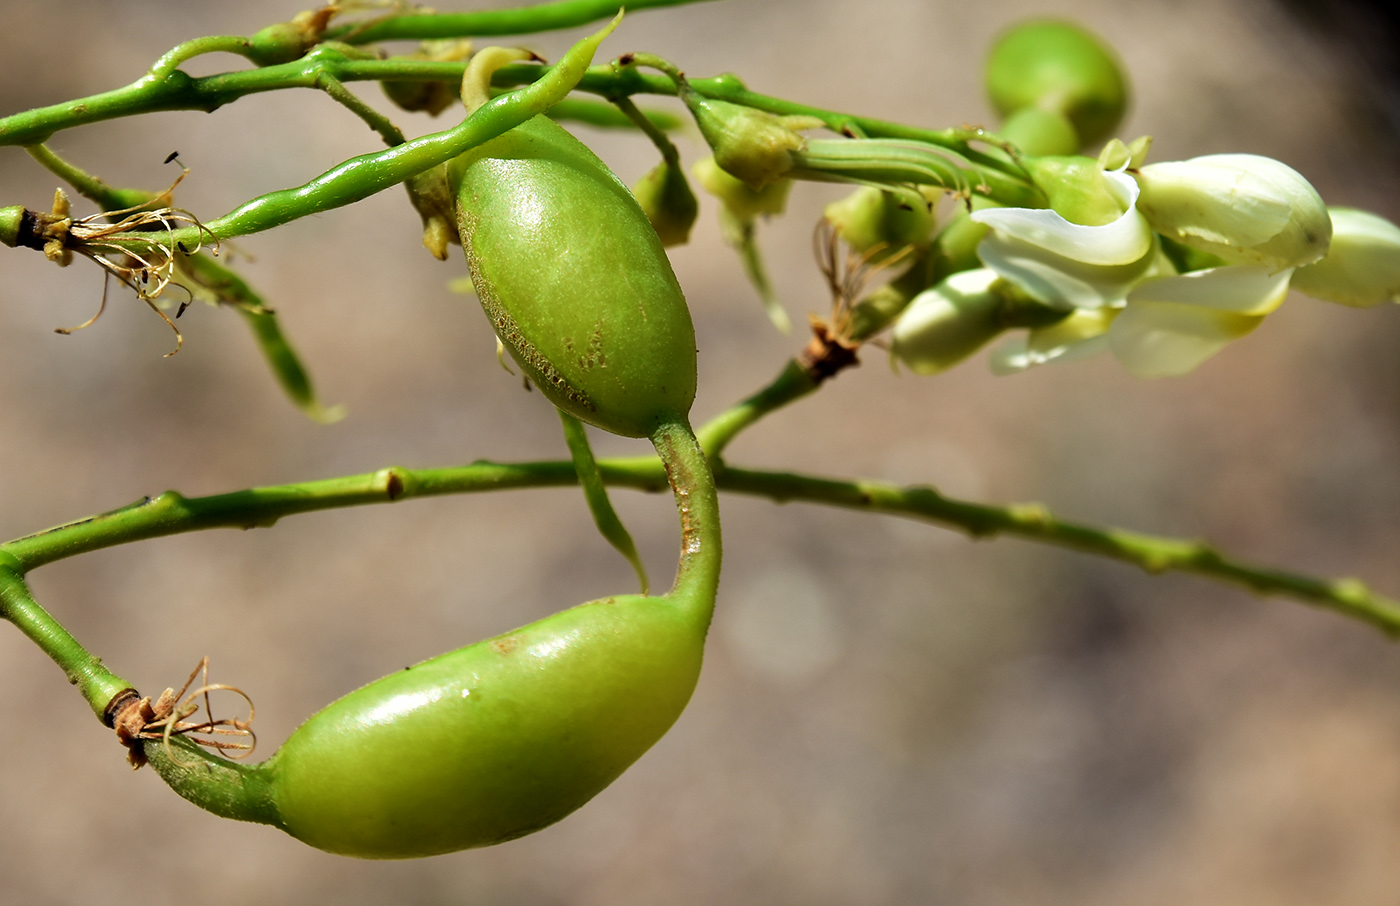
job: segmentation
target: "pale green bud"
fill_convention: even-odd
[[[25,208],[21,206],[7,206],[0,209],[0,242],[7,246],[14,247],[18,242],[25,215]]]
[[[1081,143],[1078,134],[1070,120],[1060,112],[1032,107],[1022,107],[1009,115],[997,131],[999,137],[1016,146],[1023,154],[1039,156],[1044,155],[1071,155],[1080,150]]]
[[[642,177],[633,188],[633,193],[664,245],[668,247],[686,243],[698,215],[698,202],[679,166],[664,160]]]
[[[824,216],[850,247],[861,253],[876,252],[871,260],[877,262],[909,246],[926,244],[934,222],[929,205],[921,200],[903,199],[875,187],[860,187],[847,197],[826,206]]]
[[[1293,275],[1291,287],[1311,297],[1355,307],[1371,307],[1386,301],[1400,301],[1400,227],[1378,215],[1352,208],[1329,208],[1333,231],[1328,253],[1321,261],[1298,269]]]
[[[751,223],[761,216],[775,216],[783,213],[791,186],[791,180],[784,179],[757,190],[720,167],[715,158],[709,156],[692,165],[692,173],[706,191],[720,200],[729,214],[742,223]]]
[[[704,98],[682,83],[680,95],[692,112],[704,138],[711,148],[718,166],[758,191],[784,177],[794,166],[792,152],[806,149],[807,141],[798,130],[821,125],[821,121],[808,117],[782,117],[746,106]]]
[[[1304,177],[1288,166],[1270,158],[1247,154],[1218,154],[1183,161],[1149,164],[1136,172],[1141,191],[1137,206],[1154,230],[1186,246],[1215,254],[1228,262],[1263,265],[1277,271],[1315,262],[1326,254],[1333,229],[1321,196]]]
[[[1096,160],[1081,156],[1027,158],[1023,165],[1033,182],[1045,195],[1051,209],[1073,224],[1100,226],[1114,222],[1132,207],[1130,189],[1121,173],[1106,173]]]
[[[984,268],[955,274],[915,296],[896,320],[892,333],[891,354],[917,374],[937,374],[961,362],[1003,331],[1000,313],[1004,297],[996,290],[999,278],[995,272]]]

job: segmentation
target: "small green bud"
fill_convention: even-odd
[[[821,122],[810,117],[782,117],[741,105],[704,98],[682,83],[679,94],[690,109],[719,166],[758,191],[782,178],[793,167],[792,152],[806,149],[807,141],[797,130],[819,126]]]
[[[427,112],[434,117],[460,99],[460,84],[451,82],[394,81],[382,81],[381,87],[385,95],[399,108],[411,112]],[[467,60],[473,54],[471,41],[460,39],[444,40],[424,41],[418,50],[396,59],[441,62],[458,62]]]
[[[1292,276],[1292,288],[1315,298],[1355,307],[1371,307],[1386,301],[1400,301],[1400,227],[1382,217],[1363,210],[1333,207],[1328,209],[1333,230],[1330,246],[1323,260],[1297,269]]]
[[[25,210],[24,206],[7,206],[0,209],[0,243],[13,248],[17,245],[24,217]]]
[[[666,247],[685,244],[698,215],[698,202],[679,166],[664,160],[640,179],[632,191],[643,211]]]
[[[1280,161],[1252,154],[1219,154],[1143,166],[1136,174],[1141,193],[1136,206],[1156,232],[1190,247],[1214,254],[1231,263],[1264,265],[1276,271],[1316,262],[1326,254],[1332,232],[1332,224],[1320,195],[1304,177]]]
[[[1121,217],[1127,208],[1115,186],[1107,178],[1096,160],[1086,157],[1046,157],[1030,159],[1024,162],[1024,166],[1035,184],[1046,195],[1050,208],[1072,223],[1089,226],[1101,226],[1112,223]]]
[[[248,58],[258,66],[276,65],[300,59],[309,49],[319,43],[330,19],[339,9],[332,5],[317,10],[300,12],[290,21],[267,26],[249,38]]]
[[[422,219],[423,225],[423,244],[436,259],[445,261],[448,257],[448,245],[460,243],[456,226],[455,199],[449,185],[446,165],[440,165],[417,174],[403,182],[411,203]]]
[[[986,67],[986,83],[990,98],[997,111],[1004,117],[1029,107],[1061,114],[1071,122],[1084,145],[1095,145],[1110,137],[1126,112],[1128,91],[1122,69],[1114,53],[1096,37],[1077,26],[1063,21],[1038,21],[1018,25],[1002,35],[992,47]]]
[[[936,257],[933,267],[936,273],[944,276],[960,271],[974,269],[982,265],[977,255],[977,247],[990,231],[990,226],[974,221],[966,210],[959,208],[957,212],[940,231],[934,240],[933,253]],[[978,202],[974,197],[973,203],[977,206]]]
[[[873,253],[870,262],[877,263],[909,246],[920,246],[926,244],[934,223],[932,212],[927,204],[922,201],[911,203],[875,187],[860,187],[844,199],[827,205],[824,211],[825,218],[851,247],[862,254]]]
[[[1078,134],[1070,120],[1061,112],[1033,107],[1023,107],[1010,113],[998,131],[1000,137],[1014,145],[1024,154],[1039,156],[1047,155],[1060,156],[1074,154],[1080,150],[1081,144]]]
[[[1004,330],[999,314],[1004,299],[998,290],[999,276],[989,268],[955,273],[937,285],[918,294],[898,317],[892,333],[891,354],[917,374],[935,374],[948,369],[967,358]]]
[[[713,156],[699,161],[692,166],[692,173],[706,191],[720,200],[729,214],[742,223],[751,223],[761,216],[775,216],[783,213],[792,181],[784,179],[756,190],[721,167]]]

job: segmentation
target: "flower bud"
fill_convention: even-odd
[[[426,112],[434,117],[460,100],[460,82],[408,81],[385,80],[380,83],[383,93],[398,107],[408,112]],[[468,40],[458,39],[424,41],[415,52],[396,58],[402,60],[444,62],[460,62],[469,59],[472,53],[472,43]]]
[[[861,254],[872,253],[871,262],[878,262],[909,246],[926,244],[934,222],[928,204],[920,200],[897,198],[888,192],[872,187],[860,187],[844,199],[828,204],[824,211],[825,218],[851,247]]]
[[[0,242],[7,246],[12,247],[17,246],[22,225],[24,220],[25,210],[24,206],[7,206],[0,209]]]
[[[439,260],[447,260],[449,244],[460,244],[456,222],[454,200],[448,181],[446,166],[440,165],[417,174],[405,180],[404,185],[411,203],[423,222],[423,246]]]
[[[260,67],[291,62],[300,58],[312,47],[320,42],[330,19],[340,10],[332,4],[320,9],[300,12],[290,21],[267,26],[250,37],[248,55],[249,59]]]
[[[719,166],[715,158],[711,157],[700,160],[692,166],[692,173],[706,191],[720,200],[727,212],[740,222],[751,223],[761,216],[775,216],[783,213],[792,180],[780,180],[757,191]]]
[[[999,314],[1004,299],[997,289],[999,278],[995,272],[985,268],[955,274],[915,296],[896,321],[892,334],[891,354],[917,374],[936,374],[952,367],[974,353],[1003,330]]]
[[[1081,156],[1027,158],[1023,165],[1033,182],[1045,195],[1051,209],[1073,225],[1100,226],[1112,223],[1133,207],[1131,185],[1127,178],[1117,173],[1107,174],[1095,159]]]
[[[808,141],[796,130],[822,125],[820,121],[810,117],[783,117],[741,105],[702,97],[683,83],[679,94],[692,112],[706,141],[710,145],[719,166],[757,191],[781,179],[793,167],[792,152],[804,150]]]
[[[1228,262],[1263,265],[1277,271],[1315,262],[1325,255],[1333,229],[1323,199],[1303,176],[1279,161],[1251,154],[1221,154],[1143,166],[1136,175],[1142,192],[1136,204],[1154,230],[1186,246],[1215,254]]]
[[[1071,155],[1080,150],[1081,144],[1078,134],[1070,120],[1060,112],[1032,107],[1022,107],[1008,115],[998,132],[999,137],[1014,145],[1023,153],[1029,155]]]
[[[664,160],[645,175],[633,188],[633,193],[645,214],[654,227],[664,246],[684,245],[698,216],[698,202],[679,166]]]
[[[1083,145],[1095,145],[1111,136],[1127,108],[1127,89],[1122,70],[1113,52],[1095,37],[1072,23],[1054,21],[1043,21],[1020,24],[1001,36],[991,50],[986,67],[986,84],[992,103],[1003,117],[1029,107],[1061,114],[1072,123]]]
[[[1400,227],[1378,215],[1352,208],[1329,208],[1333,231],[1331,245],[1322,261],[1297,269],[1293,275],[1291,287],[1314,298],[1355,307],[1371,307],[1388,300],[1400,301]]]

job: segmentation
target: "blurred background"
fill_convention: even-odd
[[[1373,630],[1293,603],[1009,540],[976,543],[937,527],[820,508],[725,497],[726,570],[699,691],[672,733],[608,790],[560,825],[504,846],[407,863],[366,863],[319,853],[271,829],[217,820],[176,798],[148,770],[137,773],[50,662],[10,627],[0,627],[0,680],[12,743],[0,749],[0,892],[8,902],[535,904],[1316,904],[1394,904],[1400,867],[1400,651]],[[474,301],[447,291],[465,264],[432,261],[400,191],[236,243],[255,259],[241,270],[277,310],[329,403],[345,403],[350,417],[328,428],[311,423],[282,398],[236,314],[198,306],[183,316],[184,351],[166,360],[173,336],[142,304],[118,292],[95,327],[58,337],[97,309],[102,279],[90,264],[59,270],[32,253],[0,248],[0,536],[10,538],[176,487],[188,496],[400,466],[565,456],[554,413],[496,367],[491,334]],[[814,397],[765,421],[732,446],[731,463],[935,484],[947,493],[998,502],[1040,500],[1066,518],[1208,539],[1239,556],[1325,576],[1355,575],[1399,595],[1400,310],[1357,311],[1294,297],[1258,331],[1184,379],[1137,382],[1106,358],[994,379],[981,356],[934,380],[892,375],[878,349]],[[1123,138],[1152,134],[1157,161],[1232,150],[1275,156],[1303,172],[1328,199],[1400,219],[1397,108],[1386,65],[1369,62],[1389,23],[1341,7],[1240,0],[934,2],[930,0],[725,0],[631,15],[602,51],[651,50],[698,76],[733,70],[759,92],[929,127],[993,122],[979,80],[983,53],[1000,30],[1025,16],[1073,16],[1119,49],[1135,91]],[[115,670],[149,693],[180,684],[199,658],[255,697],[264,756],[320,705],[392,669],[634,583],[629,568],[596,536],[578,492],[545,490],[424,501],[290,518],[271,530],[206,532],[89,554],[32,573],[37,598]],[[216,113],[165,113],[59,133],[52,147],[116,185],[162,188],[174,175],[161,161],[175,149],[191,170],[178,202],[207,217],[379,146],[360,122],[321,95],[292,90],[247,98]],[[200,34],[246,34],[298,11],[283,3],[196,4],[151,0],[0,1],[0,113],[59,102],[129,83],[175,42]],[[806,340],[772,330],[706,206],[693,242],[672,255],[698,323],[701,421],[763,384]],[[809,248],[813,223],[840,188],[806,185],[793,192],[788,216],[760,231],[775,281],[796,324],[829,304]],[[670,580],[677,536],[668,496],[615,495],[658,583]],[[0,149],[0,203],[48,208],[55,182],[19,149]],[[642,138],[581,130],[629,184],[655,162]],[[580,31],[524,39],[554,59]],[[642,452],[640,443],[597,436],[599,454]],[[243,65],[229,56],[192,62],[197,74]],[[425,117],[401,115],[406,132],[442,128]]]

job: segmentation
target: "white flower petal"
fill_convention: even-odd
[[[1034,366],[1054,361],[1061,362],[1075,361],[1098,353],[1108,348],[1107,332],[1118,311],[1109,309],[1077,310],[1062,321],[1047,327],[1033,329],[1025,335],[1013,338],[993,351],[990,361],[993,373],[1002,376],[1020,372]]]
[[[1115,356],[1132,375],[1142,378],[1176,376],[1188,373],[1233,341],[1251,332],[1263,319],[1263,315],[1249,315],[1191,304],[1131,301],[1127,308],[1115,319],[1107,334],[1110,347]]]
[[[1160,260],[1156,243],[1150,237],[1146,254],[1128,264],[1113,266],[1094,265],[1060,255],[1030,243],[993,232],[978,245],[978,254],[984,264],[1034,298],[1051,307],[1066,309],[1121,307],[1128,292],[1137,281],[1163,268],[1170,274],[1170,265]]]
[[[1006,376],[1024,371],[1036,364],[1030,358],[1027,347],[1027,337],[1023,335],[1010,338],[991,353],[989,362],[993,375]]]
[[[1287,295],[1292,269],[1270,274],[1269,267],[1258,265],[1233,265],[1144,281],[1133,288],[1126,297],[1130,308],[1140,302],[1168,303],[1195,306],[1248,315],[1263,315],[1275,310]]]
[[[986,224],[1002,236],[1017,239],[1056,255],[1091,265],[1114,266],[1132,264],[1147,254],[1152,244],[1152,233],[1146,221],[1136,209],[1135,204],[1140,190],[1135,180],[1121,172],[1105,172],[1114,195],[1125,208],[1123,215],[1113,222],[1100,226],[1088,226],[1072,223],[1053,210],[1025,208],[987,208],[970,214],[974,222]]]

